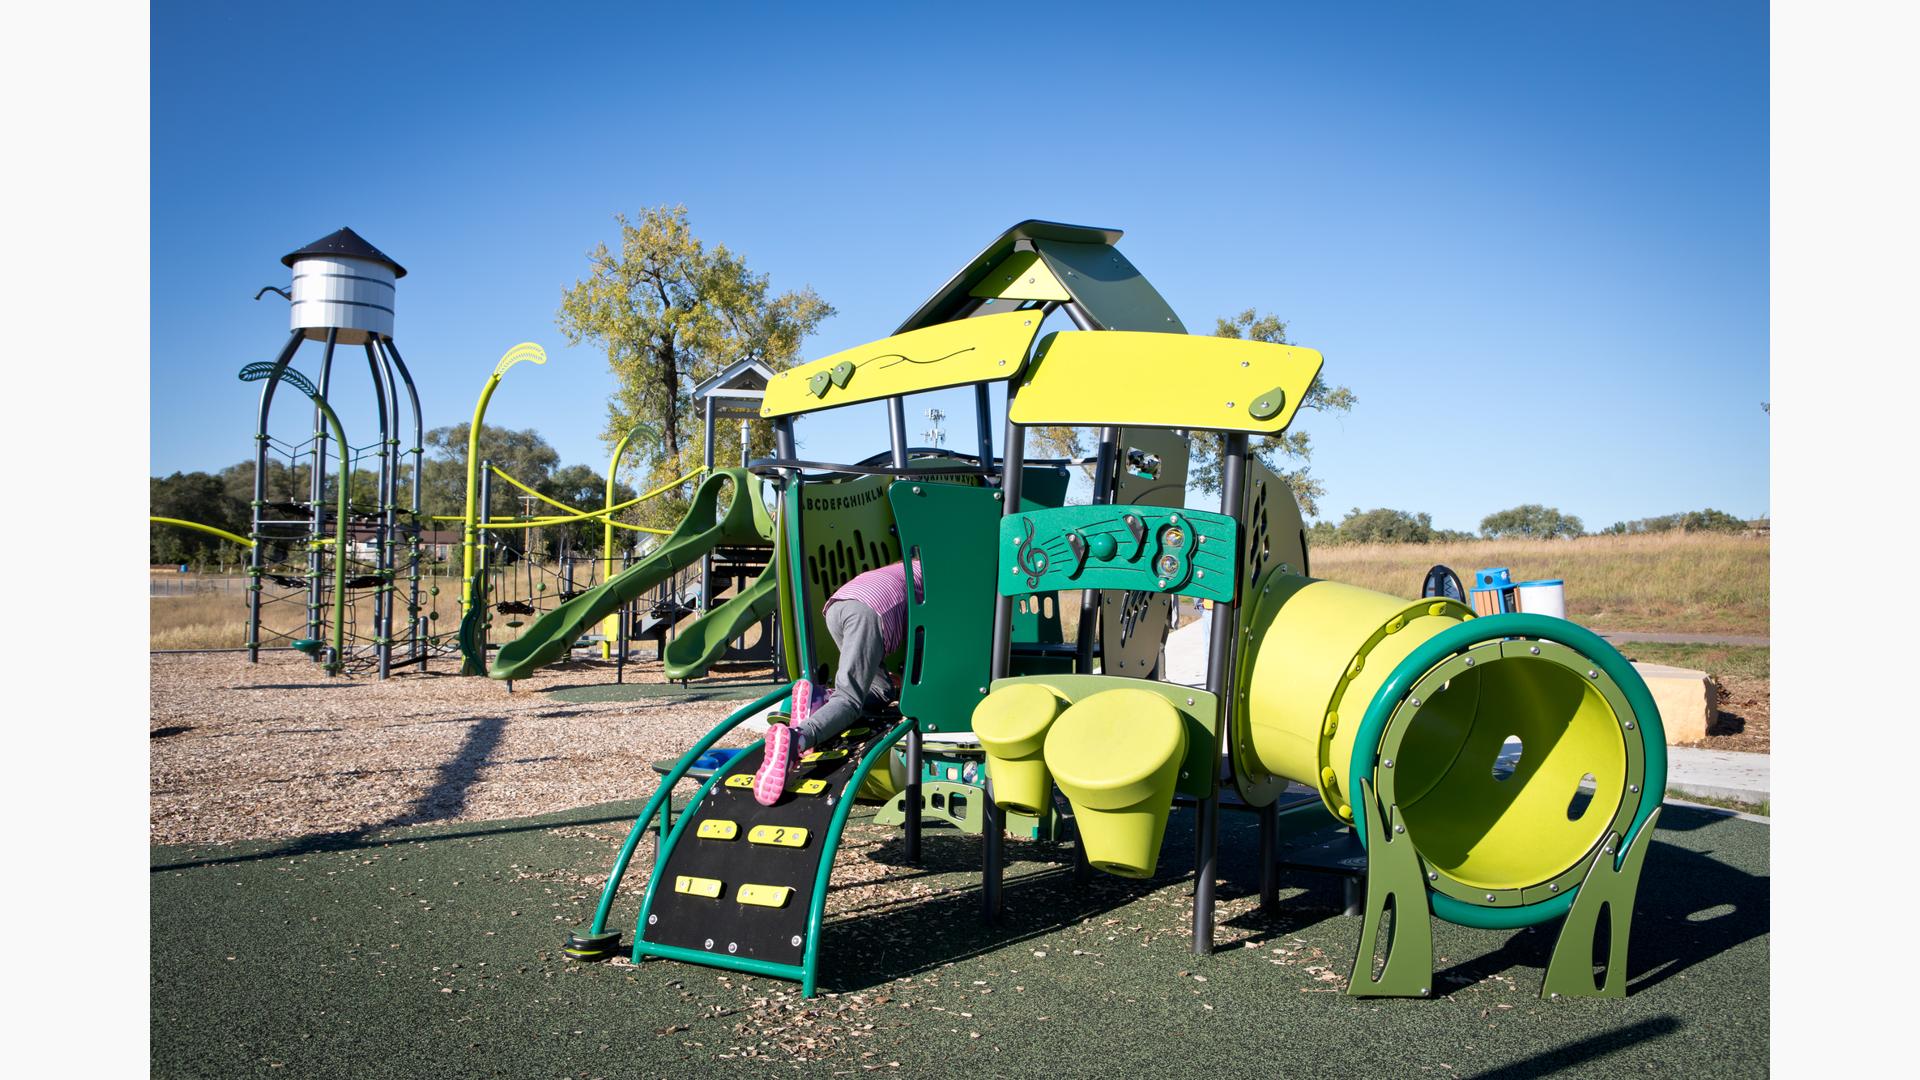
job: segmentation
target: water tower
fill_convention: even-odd
[[[425,661],[428,637],[420,606],[420,490],[424,432],[417,390],[393,340],[396,282],[407,270],[349,228],[344,227],[282,257],[292,272],[291,291],[267,287],[290,301],[291,333],[262,387],[257,416],[247,645],[250,661],[257,661],[262,642],[262,606],[305,598],[305,638],[288,631],[269,631],[269,636],[295,645],[322,641],[332,579],[330,559],[349,559],[354,573],[347,580],[351,600],[369,599],[373,605],[372,636],[358,633],[358,620],[349,620],[350,663],[370,661],[383,678],[394,665]],[[316,407],[311,436],[290,444],[271,438],[269,422],[275,391],[304,341],[322,342],[316,385],[320,399],[328,398],[339,348],[358,346],[364,353],[375,402],[377,442],[351,447],[351,469],[376,477],[374,493],[352,492],[345,551],[325,542],[335,535],[336,511],[325,495],[329,465],[329,428]],[[308,469],[307,491],[270,498],[270,469],[277,460],[290,478],[303,463]],[[393,627],[396,611],[405,608],[401,652],[396,658]],[[410,466],[410,490],[403,507],[398,488],[403,464]],[[401,433],[410,420],[411,436],[404,450]],[[403,605],[396,570],[405,572]],[[402,413],[400,390],[404,389],[410,416]],[[369,430],[356,422],[343,430]],[[269,565],[279,557],[287,566]]]

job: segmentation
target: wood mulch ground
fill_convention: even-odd
[[[1706,739],[1687,745],[1716,750],[1770,753],[1770,680],[1751,676],[1715,675],[1714,679],[1720,688],[1718,715],[1708,728]]]
[[[456,675],[458,659],[439,660],[428,674],[328,678],[304,656],[277,652],[250,666],[242,654],[152,655],[151,659],[150,736],[150,832],[152,843],[198,843],[327,835],[397,825],[495,820],[649,796],[658,780],[649,763],[679,754],[744,701],[647,700],[589,704],[556,700],[554,689],[613,683],[613,664],[587,660],[550,668],[513,685]],[[659,665],[628,664],[626,681],[662,682]],[[739,668],[715,673],[725,679],[768,676],[767,668]],[[720,745],[745,745],[758,736],[738,729]]]

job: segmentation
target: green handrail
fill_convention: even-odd
[[[748,704],[730,715],[690,748],[663,779],[639,816],[624,843],[605,885],[589,934],[602,934],[619,884],[635,851],[651,820],[670,796],[673,786],[679,782],[695,761],[721,738],[758,711],[790,692],[793,684],[789,682]],[[667,850],[667,833],[663,827],[660,851]],[[650,902],[652,882],[650,878],[648,896]]]
[[[818,963],[825,901],[832,868],[842,836],[845,822],[856,799],[851,797],[852,790],[863,780],[874,763],[918,722],[912,718],[905,718],[870,748],[856,767],[830,822],[825,836],[808,915],[806,948],[803,957],[802,997],[813,997],[816,989]]]

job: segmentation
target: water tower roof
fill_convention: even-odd
[[[301,258],[312,257],[338,257],[357,258],[382,263],[389,266],[394,270],[396,278],[404,277],[407,271],[391,258],[372,245],[348,227],[342,228],[284,256],[281,262],[290,267]]]

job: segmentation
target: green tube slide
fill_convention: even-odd
[[[699,485],[685,519],[654,551],[608,581],[540,615],[525,628],[519,638],[502,646],[487,674],[496,680],[523,678],[539,668],[567,658],[574,643],[593,626],[635,600],[718,545],[769,546],[773,535],[773,523],[761,497],[760,480],[740,468],[714,471]],[[720,496],[731,491],[732,498],[723,513],[719,508]]]
[[[777,553],[763,571],[742,591],[685,627],[668,643],[663,653],[664,675],[670,679],[686,679],[700,677],[725,654],[729,643],[741,636],[747,629],[770,615],[778,603]]]

